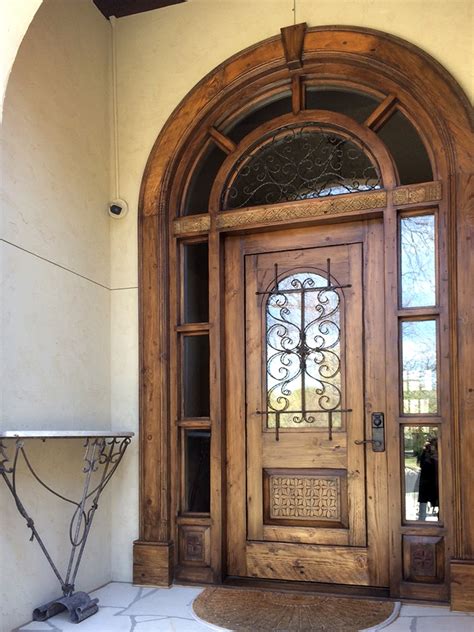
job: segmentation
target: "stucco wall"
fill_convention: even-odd
[[[12,72],[5,103],[2,206],[3,375],[2,427],[21,426],[85,428],[111,425],[138,430],[137,208],[140,180],[153,142],[175,106],[204,75],[229,56],[258,41],[278,33],[280,27],[294,23],[293,0],[190,0],[183,4],[117,20],[118,124],[120,159],[120,193],[130,204],[130,214],[123,220],[110,222],[104,211],[113,189],[110,179],[110,26],[88,0],[45,0],[27,34]],[[296,0],[296,22],[305,21],[311,26],[330,24],[358,25],[388,31],[424,48],[450,70],[471,97],[474,93],[472,79],[472,9],[469,1],[439,0],[382,1]],[[78,587],[88,589],[110,579],[131,580],[132,541],[138,535],[138,453],[135,441],[102,503]],[[46,570],[36,544],[27,542],[28,532],[0,486],[1,526],[11,534],[0,543],[2,632],[29,619],[32,606],[57,595],[54,577]],[[55,443],[36,445],[34,455],[47,479],[54,481],[60,471],[63,486],[73,486],[72,472],[77,446],[64,446],[63,456]],[[67,512],[51,513],[53,553],[59,558]],[[27,501],[37,506],[39,524],[50,518],[39,497],[27,486]]]
[[[112,287],[128,287],[112,305],[112,406],[119,402],[120,406],[133,413],[137,430],[136,358],[138,334],[136,328],[137,286],[137,205],[141,178],[149,152],[161,128],[178,103],[203,76],[228,57],[248,46],[278,33],[280,28],[293,23],[293,0],[188,0],[187,3],[117,20],[119,127],[121,173],[120,192],[130,204],[131,212],[124,220],[113,225],[111,235]],[[389,32],[420,46],[448,69],[471,97],[474,93],[472,70],[472,6],[470,2],[447,0],[424,1],[320,0],[296,0],[296,22],[306,21],[309,26],[343,24],[367,27]],[[131,541],[136,536],[138,519],[136,496],[125,517],[113,529],[113,549],[121,554],[113,556],[112,567],[114,579],[130,579]],[[126,464],[130,472],[136,472],[136,466],[130,459]]]
[[[109,191],[110,118],[109,114],[110,76],[109,68],[110,26],[89,0],[46,0],[38,11],[24,39],[11,73],[5,99],[2,132],[1,254],[2,274],[2,405],[0,428],[110,428],[110,221],[106,213]],[[30,620],[32,608],[60,594],[56,578],[47,567],[37,544],[28,542],[29,532],[0,480],[0,604],[2,632]],[[82,442],[48,442],[33,445],[33,460],[48,483],[77,493],[75,481],[81,479]],[[42,528],[55,560],[64,564],[68,539],[66,523],[72,514],[70,505],[47,501],[37,486],[20,476],[19,485],[38,525]],[[110,580],[110,491],[106,490],[78,580],[78,588],[90,589]]]

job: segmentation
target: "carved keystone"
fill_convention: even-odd
[[[306,28],[306,23],[301,23],[292,26],[281,28],[281,32],[282,42],[287,63],[289,70],[295,70],[302,67],[302,59],[304,39]]]

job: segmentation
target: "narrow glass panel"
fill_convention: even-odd
[[[402,321],[401,326],[402,356],[403,406],[403,414],[436,414],[438,410],[437,383],[437,363],[436,320],[425,320],[423,321]]]
[[[211,189],[218,171],[226,157],[226,153],[216,146],[214,142],[210,142],[193,173],[186,197],[183,213],[185,215],[191,215],[204,213],[208,213],[209,200]]]
[[[226,135],[232,139],[235,143],[239,143],[242,139],[252,131],[264,123],[282,115],[292,112],[292,103],[291,94],[285,93],[277,96],[278,98],[259,107],[251,112],[246,113],[241,119],[233,123],[232,126],[225,131]]]
[[[402,217],[400,221],[401,279],[401,289],[402,307],[418,307],[435,305],[436,301],[435,282],[435,215],[424,215],[422,216],[410,216]]]
[[[184,323],[207,322],[209,317],[208,300],[208,245],[206,241],[202,243],[188,244],[183,247],[184,267]]]
[[[428,182],[433,180],[433,175],[430,161],[424,145],[418,133],[415,128],[411,123],[401,112],[397,110],[380,129],[377,133],[386,145],[394,160],[399,174],[400,184],[409,184],[421,182]]]
[[[316,109],[333,111],[339,113],[349,116],[362,124],[378,105],[380,101],[369,95],[358,92],[345,90],[334,87],[309,87],[306,92],[306,109]]]
[[[207,335],[183,336],[183,369],[182,376],[184,418],[209,417],[210,410],[209,385],[209,339]]]
[[[327,278],[311,272],[300,272],[282,279],[268,297],[266,308],[267,427],[296,428],[308,427],[327,428],[330,424],[335,428],[341,428],[342,389],[341,372],[340,309],[341,296],[336,289],[327,288]]]
[[[403,426],[403,433],[404,500],[404,520],[409,521],[424,521],[437,522],[439,518],[438,454],[438,428],[434,426]]]
[[[185,504],[184,511],[191,512],[210,513],[210,430],[185,430]]]

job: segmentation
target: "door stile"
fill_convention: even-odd
[[[211,464],[210,468],[211,486],[210,494],[211,524],[210,564],[213,581],[219,583],[222,579],[222,552],[224,512],[223,499],[223,493],[225,477],[225,462],[222,458],[225,441],[223,425],[224,395],[223,368],[225,362],[222,321],[223,315],[222,307],[223,301],[223,260],[222,237],[215,229],[211,229],[209,236],[209,330],[210,352],[210,408],[211,430]]]
[[[246,408],[244,395],[245,391],[245,367],[243,350],[245,343],[245,321],[243,292],[245,285],[245,274],[241,264],[242,254],[241,241],[239,237],[227,238],[225,245],[225,348],[226,361],[225,368],[225,377],[228,393],[232,392],[232,398],[228,394],[225,400],[226,421],[225,450],[222,460],[226,467],[226,485],[225,502],[227,518],[224,544],[226,552],[226,569],[234,575],[247,576],[245,543],[246,539],[246,478],[244,474],[246,466],[245,451],[245,424]],[[234,423],[228,423],[229,419],[239,420]],[[232,454],[232,459],[226,456]]]
[[[367,239],[364,244],[364,334],[365,346],[364,350],[365,436],[369,439],[372,435],[371,418],[372,412],[386,412],[386,378],[385,337],[379,332],[385,321],[385,309],[384,292],[385,288],[384,267],[384,229],[382,221],[366,221],[367,231]],[[375,491],[372,499],[369,494],[367,505],[368,539],[374,543],[374,556],[379,562],[375,568],[376,575],[371,579],[374,585],[389,585],[389,548],[370,531],[372,524],[376,532],[388,534],[390,529],[388,506],[388,458],[380,458],[385,453],[376,453],[369,447],[366,451],[367,475],[367,486]],[[379,301],[372,299],[367,288],[371,288],[376,296],[383,298]],[[380,342],[383,338],[384,344],[380,349]],[[386,433],[386,446],[388,443],[388,437]]]
[[[384,252],[385,274],[385,294],[386,362],[386,416],[387,462],[393,466],[388,468],[388,496],[390,535],[389,541],[390,559],[390,596],[395,597],[400,597],[400,582],[402,574],[402,553],[400,529],[401,511],[400,443],[400,433],[398,421],[399,407],[399,364],[398,341],[398,255],[397,247],[398,241],[397,212],[390,200],[384,214]]]
[[[344,306],[347,311],[350,296],[350,300],[352,315],[351,319],[344,318],[344,331],[346,357],[345,364],[345,391],[346,403],[344,407],[351,409],[351,412],[346,413],[347,453],[351,455],[351,459],[348,463],[348,478],[352,479],[353,490],[358,489],[357,498],[364,497],[366,482],[366,468],[364,450],[364,444],[356,449],[352,448],[357,440],[361,439],[360,435],[364,427],[364,404],[363,339],[362,244],[359,242],[357,250],[351,248],[349,254],[351,287],[344,290],[345,297]],[[349,544],[353,546],[367,546],[367,535],[366,508],[359,502],[353,503],[353,497],[349,494],[348,498],[349,522],[351,526],[349,533]],[[350,401],[346,401],[350,392]],[[351,367],[359,367],[359,371]]]

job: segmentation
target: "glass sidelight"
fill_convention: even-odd
[[[434,306],[436,302],[436,270],[435,247],[435,215],[430,213],[425,215],[410,215],[402,216],[400,220],[400,269],[401,291],[401,307],[408,308]]]
[[[208,260],[208,242],[197,242],[183,245],[183,255],[182,259],[183,271],[183,323],[204,323],[208,321],[209,317],[209,306],[208,289],[209,283]]]
[[[400,325],[402,366],[402,408],[403,414],[438,414],[438,379],[437,356],[437,322],[433,319],[427,320],[403,320]]]
[[[210,413],[210,400],[209,391],[210,387],[209,372],[209,336],[206,334],[202,335],[187,335],[182,337],[182,396],[183,418],[208,418]]]
[[[404,500],[404,521],[432,522],[437,523],[439,519],[439,432],[438,426],[411,426],[405,425],[402,430]]]
[[[184,453],[183,457],[184,469],[183,484],[184,482],[184,490],[182,508],[184,512],[197,513],[210,513],[210,446],[211,434],[209,429],[185,429],[183,432]]]

